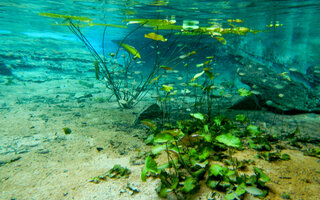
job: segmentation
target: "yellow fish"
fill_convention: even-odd
[[[144,37],[147,38],[158,41],[161,41],[164,42],[168,40],[166,39],[161,35],[159,35],[153,32],[150,33],[146,34],[145,33]]]
[[[123,47],[126,51],[132,54],[132,55],[141,59],[141,57],[139,53],[134,47],[124,43],[120,43],[120,41],[118,44]]]

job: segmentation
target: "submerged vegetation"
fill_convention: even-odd
[[[207,56],[202,63],[195,64],[194,68],[191,64],[196,56],[200,56],[205,52],[211,52],[214,46],[221,44],[225,45],[228,41],[223,37],[228,34],[239,35],[245,35],[249,33],[257,34],[259,31],[248,28],[234,25],[244,22],[240,19],[228,19],[226,23],[228,27],[226,27],[221,23],[216,22],[209,27],[199,27],[199,21],[193,20],[183,20],[183,25],[176,25],[176,21],[174,18],[168,19],[126,19],[122,21],[130,25],[137,25],[120,41],[116,42],[119,47],[114,53],[107,54],[105,50],[105,36],[107,31],[107,27],[122,28],[127,28],[126,26],[114,24],[108,24],[94,23],[93,20],[87,17],[64,15],[49,13],[39,13],[39,15],[52,18],[62,18],[62,23],[57,23],[54,25],[65,25],[83,42],[94,58],[95,75],[97,79],[105,81],[106,86],[112,93],[118,103],[120,108],[131,108],[144,98],[151,87],[151,84],[155,86],[158,98],[157,99],[163,106],[164,111],[168,106],[168,101],[180,91],[194,91],[195,101],[198,101],[197,96],[202,93],[205,95],[207,105],[211,107],[213,90],[216,90],[213,80],[215,76],[213,67],[215,63],[213,55]],[[102,54],[100,54],[83,33],[80,28],[87,26],[105,26],[102,36]],[[150,40],[138,48],[138,49],[125,41],[141,28],[145,38]],[[178,69],[185,68],[187,73],[181,74],[180,80],[185,83],[177,88],[167,84],[167,76],[178,73]],[[153,62],[152,66],[149,66],[148,74],[140,72],[139,68],[147,60]],[[146,31],[151,27],[154,31]],[[144,55],[140,52],[149,52]],[[123,49],[126,54],[121,53]],[[166,91],[161,94],[161,90]]]
[[[299,138],[297,130],[281,138],[275,134],[273,135],[252,124],[244,115],[236,115],[235,120],[232,120],[223,116],[210,117],[200,113],[191,114],[192,119],[177,121],[175,125],[166,123],[164,126],[158,126],[149,120],[144,120],[142,123],[150,128],[150,135],[145,140],[147,144],[153,144],[152,154],[145,159],[145,166],[141,174],[142,181],[146,181],[147,177],[154,177],[158,178],[162,181],[156,190],[160,196],[165,198],[169,195],[173,195],[180,199],[192,199],[192,195],[197,192],[200,188],[205,186],[223,194],[226,200],[242,199],[248,194],[261,198],[267,197],[269,189],[266,184],[272,180],[260,168],[254,167],[254,161],[250,159],[248,160],[239,160],[233,155],[237,152],[247,149],[253,149],[258,151],[257,157],[265,160],[269,162],[290,160],[290,156],[285,153],[281,154],[281,149],[285,148],[284,144],[290,144],[290,135]],[[165,155],[167,159],[167,163],[157,163],[156,159],[158,155]],[[315,155],[317,150],[311,152],[311,156]]]
[[[150,129],[149,134],[145,141],[148,144],[154,145],[151,153],[146,153],[145,166],[141,173],[141,180],[146,182],[148,177],[154,177],[160,179],[160,185],[156,189],[160,197],[165,198],[172,194],[178,199],[188,199],[203,186],[223,194],[226,200],[242,199],[249,194],[262,199],[267,196],[269,191],[268,184],[271,180],[263,170],[254,166],[254,161],[250,159],[238,160],[234,154],[245,149],[251,149],[257,151],[256,157],[271,162],[287,161],[291,159],[289,155],[281,152],[283,145],[290,145],[299,149],[302,142],[310,142],[309,138],[298,137],[299,128],[285,136],[269,133],[253,123],[244,115],[240,114],[231,119],[220,115],[220,110],[213,110],[214,101],[236,95],[243,97],[255,97],[255,93],[245,88],[235,88],[233,83],[228,83],[226,87],[219,87],[214,80],[220,75],[215,71],[216,59],[213,49],[218,45],[222,46],[228,44],[228,35],[244,36],[250,33],[255,34],[263,31],[237,25],[243,23],[243,19],[229,19],[222,23],[214,22],[210,27],[201,27],[198,20],[183,20],[182,25],[176,25],[176,19],[125,19],[126,26],[114,24],[104,24],[94,23],[90,18],[46,13],[40,13],[41,16],[64,19],[60,25],[66,26],[83,42],[94,58],[95,79],[104,81],[106,86],[112,93],[108,100],[98,102],[108,102],[113,96],[120,108],[131,109],[145,97],[151,87],[155,94],[151,95],[161,106],[161,120],[156,123],[148,119],[140,121]],[[121,41],[115,41],[119,48],[108,54],[105,49],[105,38],[107,27],[126,28],[130,25],[136,25]],[[98,52],[84,34],[80,28],[87,26],[105,26],[102,36],[102,54]],[[97,183],[108,177],[115,177],[128,176],[130,172],[120,166],[116,166],[111,170],[103,175],[92,178],[91,182]],[[143,38],[146,42],[141,45],[133,45],[129,38],[139,31],[144,33],[137,36]],[[173,120],[172,114],[174,109],[178,110],[192,119]],[[319,149],[311,148],[304,151],[305,155],[319,157]],[[160,155],[165,155],[167,163],[158,163],[156,158]],[[181,84],[174,84],[169,81],[170,76],[179,74],[176,80]],[[278,22],[269,24],[266,28],[283,26]],[[142,65],[147,61],[149,66],[145,72],[141,72]],[[184,74],[179,73],[178,69],[184,69]],[[232,92],[226,93],[227,88]]]

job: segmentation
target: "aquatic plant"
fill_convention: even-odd
[[[169,193],[173,193],[179,199],[186,199],[199,190],[201,180],[205,180],[208,187],[225,193],[225,199],[242,199],[247,192],[253,196],[264,197],[268,194],[268,190],[265,185],[270,179],[261,169],[254,167],[254,175],[239,174],[238,170],[253,162],[252,160],[240,161],[232,157],[233,150],[240,150],[244,148],[244,141],[247,137],[251,137],[258,132],[248,132],[246,129],[242,130],[235,125],[233,121],[222,116],[216,116],[210,119],[208,116],[200,113],[194,113],[190,116],[194,119],[178,121],[176,126],[167,124],[162,131],[155,124],[150,121],[143,123],[152,129],[152,134],[147,138],[148,142],[152,141],[154,145],[152,152],[155,156],[148,156],[145,161],[145,166],[142,171],[141,178],[144,182],[148,176],[158,177],[161,181],[159,186],[156,190],[161,197],[167,197]],[[154,158],[163,151],[167,156],[168,162],[163,164],[159,165]],[[213,161],[224,161],[226,166],[211,162]],[[239,116],[238,120],[241,118],[244,123],[245,120]],[[233,168],[227,166],[232,164]]]
[[[113,168],[112,168],[103,174],[98,176],[93,177],[88,181],[91,182],[96,183],[100,183],[100,181],[105,180],[106,180],[107,177],[111,178],[115,178],[118,179],[124,177],[124,178],[128,178],[131,173],[131,171],[127,168],[120,165],[114,165]]]

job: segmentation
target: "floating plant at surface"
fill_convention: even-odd
[[[89,17],[56,14],[50,13],[39,13],[39,15],[52,18],[63,19],[61,23],[52,24],[55,25],[67,26],[84,44],[95,59],[94,63],[95,75],[97,79],[105,81],[106,87],[113,93],[109,99],[114,96],[120,108],[131,108],[144,98],[150,87],[150,84],[154,84],[158,96],[164,95],[164,98],[159,97],[158,101],[162,101],[163,109],[170,109],[169,101],[174,98],[173,95],[178,94],[178,88],[173,87],[174,91],[162,94],[158,94],[162,85],[172,86],[166,83],[167,79],[162,77],[169,76],[172,71],[177,72],[176,67],[186,67],[187,71],[185,77],[179,77],[181,80],[186,79],[186,84],[183,91],[190,91],[189,88],[194,92],[195,103],[194,112],[199,110],[199,106],[206,98],[206,102],[208,109],[208,115],[211,116],[212,98],[213,91],[217,88],[212,82],[215,76],[212,71],[214,62],[213,56],[208,56],[193,69],[189,68],[189,62],[192,57],[197,56],[201,56],[202,52],[210,52],[208,40],[215,45],[220,43],[225,45],[227,42],[223,35],[231,34],[244,36],[248,33],[258,33],[259,31],[248,28],[234,25],[244,22],[240,19],[229,19],[222,23],[216,23],[209,27],[201,27],[198,20],[183,20],[183,25],[176,25],[176,21],[174,17],[162,19],[126,19],[122,21],[128,24],[137,26],[129,32],[120,42],[116,42],[119,47],[115,52],[108,55],[105,52],[105,36],[107,31],[107,27],[118,28],[128,28],[126,26],[115,24],[94,23]],[[101,26],[105,27],[102,37],[102,55],[99,54],[94,47],[81,31],[81,27],[92,27],[94,26]],[[142,27],[154,29],[146,32],[143,28],[143,35],[148,42],[138,48],[126,41],[131,35]],[[149,74],[137,73],[142,64],[143,60],[152,60],[154,66],[149,66],[150,71]],[[126,54],[119,54],[124,51]],[[199,93],[203,97],[198,97]],[[144,55],[147,50],[148,54]],[[159,31],[163,31],[160,35]],[[192,78],[192,73],[195,73]]]

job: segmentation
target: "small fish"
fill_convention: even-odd
[[[163,69],[166,70],[173,70],[173,67],[168,67],[163,65],[159,67]]]
[[[195,54],[196,52],[197,51],[193,51],[191,52],[190,52],[187,54],[179,56],[180,59],[183,59],[189,57],[191,55]]]

